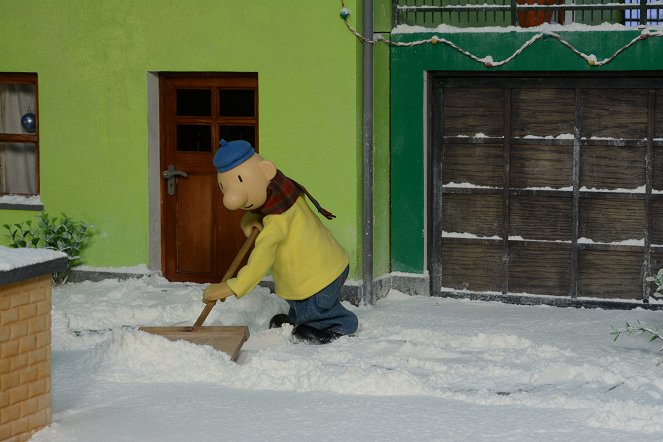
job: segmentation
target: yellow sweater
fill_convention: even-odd
[[[238,298],[244,295],[254,288],[267,273],[271,269],[277,295],[286,300],[302,300],[310,297],[334,281],[348,265],[348,255],[309,207],[303,195],[297,199],[294,205],[282,214],[268,215],[263,218],[264,227],[256,239],[255,246],[245,266],[241,269],[236,277],[226,281]]]

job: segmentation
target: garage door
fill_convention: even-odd
[[[648,299],[653,287],[644,279],[663,265],[663,82],[651,76],[629,76],[569,76],[539,77],[523,76],[483,77],[434,75],[430,91],[429,254],[432,294],[460,291],[601,298]]]

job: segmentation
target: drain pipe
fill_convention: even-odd
[[[363,166],[362,170],[363,240],[363,282],[362,291],[363,301],[371,306],[374,302],[373,283],[373,224],[374,220],[373,213],[373,45],[367,41],[373,41],[373,0],[363,0],[363,34],[364,38],[363,47],[362,117],[363,142],[362,149]]]

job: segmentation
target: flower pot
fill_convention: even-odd
[[[517,13],[520,27],[531,27],[540,25],[544,23],[549,23],[553,16],[553,10],[548,11],[522,11]],[[536,5],[546,5],[563,4],[565,0],[517,0],[517,3],[521,5],[525,4]],[[563,11],[560,11],[558,15],[558,21],[563,24]]]

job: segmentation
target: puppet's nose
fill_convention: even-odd
[[[235,210],[240,208],[246,205],[248,199],[248,195],[246,191],[240,187],[233,187],[225,191],[223,199],[223,203],[226,208],[230,210]]]

